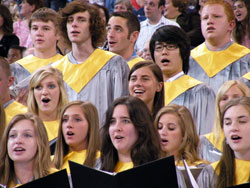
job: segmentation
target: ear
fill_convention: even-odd
[[[130,36],[130,41],[134,43],[135,43],[139,35],[139,31],[135,31],[131,33]]]
[[[163,14],[163,12],[165,8],[164,4],[163,6],[162,4],[159,8],[159,9]]]
[[[236,22],[237,21],[233,20],[229,22],[229,31],[232,32],[236,24]]]
[[[159,82],[157,87],[156,91],[159,92],[163,89],[163,85],[164,83],[163,82]]]
[[[8,85],[9,87],[13,85],[14,81],[14,76],[10,76],[8,80]]]
[[[35,4],[31,5],[31,11],[34,12],[35,10],[35,5],[33,5]]]

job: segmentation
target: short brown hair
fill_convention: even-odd
[[[32,5],[36,6],[35,7],[34,11],[33,12],[40,8],[45,6],[44,0],[22,0],[22,2],[25,1],[29,4]]]
[[[38,21],[47,22],[51,21],[54,25],[57,31],[59,30],[60,18],[58,13],[52,9],[44,7],[42,8],[41,8],[35,11],[32,15],[29,21],[29,27],[31,30],[32,22],[34,21]]]
[[[62,20],[60,25],[63,36],[69,41],[69,39],[67,33],[67,21],[69,16],[75,14],[79,12],[83,12],[88,11],[88,12],[90,16],[89,22],[90,26],[89,25],[89,30],[91,34],[92,46],[95,48],[102,45],[106,38],[106,33],[105,24],[99,13],[99,11],[97,7],[88,3],[83,3],[78,1],[74,1],[67,4],[66,7],[61,10],[60,13]]]

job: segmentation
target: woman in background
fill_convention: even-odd
[[[11,14],[9,10],[6,6],[0,4],[0,56],[7,57],[9,48],[13,45],[19,45],[19,41],[18,37],[14,34],[13,33],[13,23]]]
[[[235,18],[236,16],[236,26],[233,33],[233,36],[236,42],[250,48],[250,1],[248,0],[234,0],[234,5],[233,3]]]

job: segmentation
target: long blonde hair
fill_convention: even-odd
[[[28,113],[26,114],[19,114],[13,117],[4,132],[1,144],[0,159],[0,184],[9,185],[11,181],[13,181],[15,177],[14,164],[14,163],[10,158],[8,154],[7,146],[8,144],[9,133],[16,123],[22,120],[30,120],[32,123],[34,127],[36,137],[37,145],[37,152],[34,158],[34,170],[33,175],[35,180],[36,179],[49,175],[50,170],[51,166],[50,153],[48,138],[46,130],[42,121],[39,117],[33,114]]]
[[[88,123],[88,143],[86,161],[85,159],[84,165],[86,165],[92,167],[95,165],[98,150],[100,149],[100,144],[99,125],[98,112],[96,108],[93,104],[89,102],[77,101],[72,101],[64,107],[61,113],[59,126],[58,137],[53,162],[56,168],[61,169],[63,164],[63,158],[67,155],[69,151],[69,147],[66,143],[63,134],[62,126],[63,122],[63,116],[67,109],[71,107],[72,106],[79,106],[81,109]]]
[[[161,117],[165,114],[171,114],[175,115],[178,119],[178,122],[181,128],[181,133],[183,137],[183,140],[179,148],[177,155],[176,161],[178,162],[183,158],[191,163],[193,163],[196,161],[201,160],[199,157],[198,152],[199,142],[200,142],[198,134],[197,134],[195,125],[192,116],[190,112],[185,106],[181,106],[176,104],[170,104],[170,105],[163,107],[157,114],[154,123],[157,128],[158,124]]]
[[[68,103],[68,99],[66,90],[64,85],[63,76],[61,72],[57,69],[54,68],[50,66],[44,66],[46,67],[42,67],[36,70],[32,75],[29,86],[29,92],[27,102],[28,107],[28,111],[34,114],[39,115],[38,113],[39,111],[37,101],[36,101],[34,93],[34,89],[40,84],[42,80],[49,76],[53,76],[56,80],[58,84],[60,90],[60,94],[59,101],[57,107],[57,117],[59,120],[59,116],[62,109],[64,105],[65,105]]]
[[[225,82],[219,89],[216,97],[215,110],[215,116],[213,128],[214,140],[217,145],[220,139],[220,135],[223,133],[222,128],[220,124],[221,118],[221,110],[219,104],[222,97],[232,86],[237,86],[239,90],[243,93],[243,96],[247,96],[250,97],[250,91],[246,84],[238,80],[232,80]]]

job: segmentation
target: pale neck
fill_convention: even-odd
[[[45,50],[34,49],[34,55],[39,58],[42,59],[48,59],[53,57],[56,56],[57,53],[56,48],[55,46],[53,49],[43,49]]]
[[[206,40],[205,43],[207,48],[211,51],[217,51],[224,47],[224,46],[230,42],[230,38],[226,39],[228,40],[216,40],[218,41],[214,40]]]
[[[28,183],[32,178],[34,174],[33,175],[34,169],[34,163],[33,161],[29,161],[31,162],[19,163],[14,162],[14,166],[15,174],[17,178],[21,183],[22,184]]]
[[[76,61],[81,62],[83,62],[88,59],[88,58],[93,52],[95,50],[91,44],[83,43],[79,44],[73,43],[72,46],[72,54]]]
[[[122,153],[118,152],[118,155],[119,161],[125,163],[132,162],[130,151],[129,153]]]
[[[148,20],[151,25],[155,25],[158,24],[158,23],[160,20],[162,16],[163,15],[160,15],[158,16],[154,19],[153,20],[151,19],[149,20],[148,18]]]

